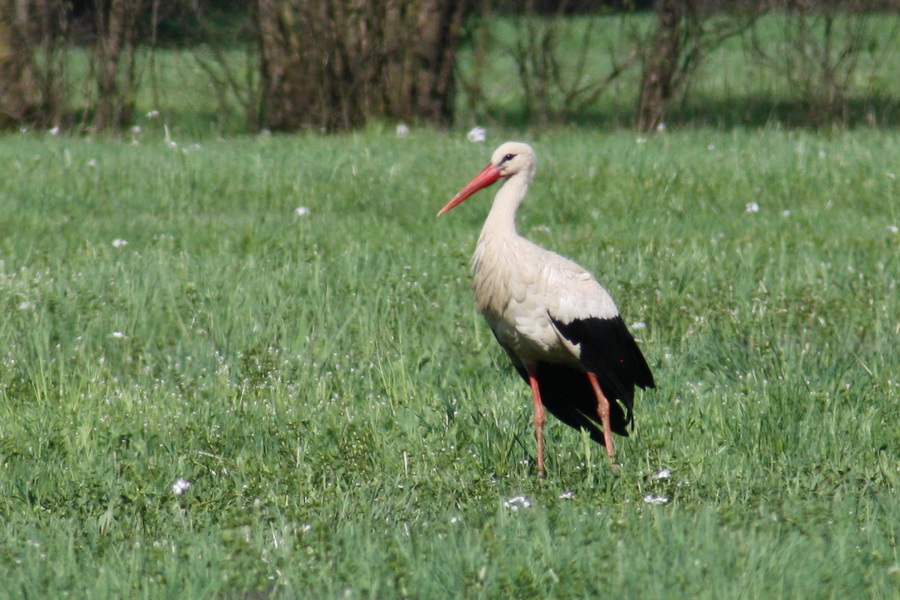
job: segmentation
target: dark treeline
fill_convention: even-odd
[[[778,73],[796,93],[796,103],[807,124],[849,123],[859,114],[860,99],[877,98],[862,109],[871,124],[887,120],[897,101],[869,84],[893,76],[887,72],[860,76],[860,58],[868,53],[871,65],[896,39],[895,31],[874,33],[869,13],[898,12],[900,0],[525,0],[254,0],[0,0],[0,126],[71,127],[98,131],[119,129],[132,123],[138,85],[138,50],[167,47],[204,48],[199,64],[221,92],[237,99],[248,129],[340,131],[362,126],[371,119],[389,119],[443,126],[453,124],[461,103],[470,116],[484,112],[486,60],[500,47],[515,60],[526,121],[543,123],[587,113],[624,74],[634,74],[632,126],[650,132],[664,123],[673,101],[683,95],[703,62],[726,41],[739,36],[752,59]],[[628,26],[614,46],[601,39],[592,19],[652,10],[655,27]],[[776,48],[754,30],[762,15],[778,12],[784,25]],[[85,81],[73,82],[67,71],[67,52],[77,45],[90,57]],[[560,17],[572,15],[589,22],[575,56]],[[258,76],[245,77],[233,72],[225,53],[244,51]],[[516,39],[499,41],[489,28],[491,17],[499,15],[515,24]],[[472,51],[473,67],[463,77],[456,64],[461,47]],[[602,73],[587,71],[596,64],[608,65]],[[74,106],[73,97],[83,98],[83,106]]]

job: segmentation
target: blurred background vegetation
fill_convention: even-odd
[[[254,0],[0,0],[0,128],[59,128],[86,132],[119,131],[133,126],[143,105],[162,112],[189,94],[197,111],[230,131],[347,131],[376,120],[443,127],[496,121],[540,125],[564,122],[652,131],[685,122],[732,126],[772,123],[811,126],[897,125],[900,0],[525,0]],[[703,76],[707,69],[720,75],[713,90]],[[165,114],[166,123],[179,115]]]

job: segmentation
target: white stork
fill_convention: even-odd
[[[655,388],[651,370],[608,293],[588,271],[566,258],[542,248],[519,235],[514,218],[534,176],[537,156],[527,143],[506,142],[494,152],[490,163],[442,208],[438,215],[444,214],[481,189],[503,179],[479,237],[473,259],[473,286],[477,307],[522,378],[529,384],[533,395],[538,474],[544,475],[544,407],[568,426],[588,431],[592,439],[605,446],[611,466],[615,468],[612,433],[628,436],[626,426],[631,424],[635,384],[642,388]]]

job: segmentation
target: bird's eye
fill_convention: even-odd
[[[510,153],[506,155],[505,155],[502,161],[501,160],[501,165],[504,163],[509,161],[513,159],[517,155]]]

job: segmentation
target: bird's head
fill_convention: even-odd
[[[530,182],[536,166],[536,156],[532,148],[527,143],[510,141],[503,144],[494,151],[490,163],[444,206],[438,214],[439,216],[447,212],[480,190],[489,186],[499,180],[521,174]]]
[[[505,178],[523,172],[533,173],[536,163],[536,157],[534,151],[531,146],[525,143],[511,141],[503,144],[495,150],[492,156],[490,165],[499,171],[499,178]]]

